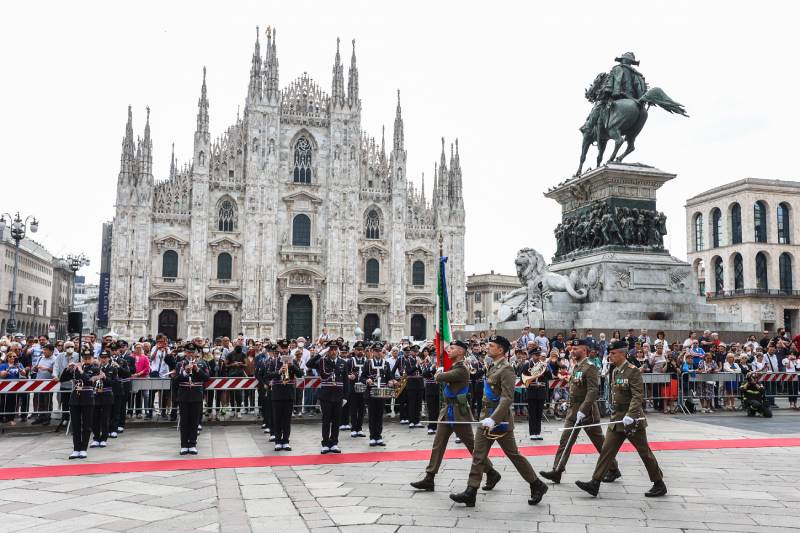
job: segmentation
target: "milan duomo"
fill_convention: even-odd
[[[154,182],[148,108],[143,137],[134,141],[131,107],[123,141],[113,229],[109,327],[127,339],[159,331],[175,338],[245,334],[250,337],[292,337],[317,335],[326,326],[331,334],[352,338],[361,328],[368,337],[379,327],[382,338],[396,339],[409,334],[419,339],[433,337],[440,240],[446,256],[453,326],[465,323],[464,212],[458,145],[443,148],[436,168],[431,202],[408,180],[399,91],[391,149],[387,157],[384,134],[378,142],[363,132],[354,41],[346,91],[338,40],[329,95],[305,73],[281,89],[275,31],[267,31],[264,55],[257,35],[243,115],[212,141],[205,68],[199,97],[193,155],[189,163],[179,166],[173,153],[168,179]]]

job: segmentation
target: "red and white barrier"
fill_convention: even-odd
[[[256,378],[241,377],[235,378],[231,377],[227,378],[223,377],[212,378],[205,382],[205,390],[251,390],[257,388],[258,382]],[[320,388],[321,378],[317,377],[303,377],[294,380],[296,388],[306,389]]]
[[[59,388],[60,383],[51,379],[5,379],[0,381],[0,394],[19,393],[50,392]]]
[[[798,381],[798,373],[754,373],[757,377],[757,381],[762,382],[794,382]]]

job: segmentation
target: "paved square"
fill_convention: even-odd
[[[597,456],[594,452],[573,454],[561,484],[552,486],[539,506],[527,506],[528,488],[504,457],[494,461],[504,478],[492,492],[479,492],[477,507],[469,509],[451,502],[447,493],[464,489],[469,466],[468,459],[448,459],[436,479],[436,492],[415,492],[407,483],[421,477],[426,460],[379,460],[382,452],[429,450],[432,439],[422,429],[411,430],[386,419],[388,448],[378,451],[343,432],[341,461],[348,461],[347,453],[375,453],[354,463],[113,473],[97,475],[43,477],[0,481],[0,532],[11,531],[142,531],[270,531],[330,533],[393,533],[517,531],[561,532],[650,531],[661,533],[705,531],[770,532],[800,531],[800,447],[783,447],[680,450],[656,452],[670,492],[665,498],[647,499],[642,494],[651,485],[636,453],[623,453],[618,457],[624,478],[602,486],[599,498],[593,500],[572,483],[589,477]],[[682,441],[800,437],[797,414],[782,410],[771,420],[733,415],[679,417],[651,416],[648,430],[651,441],[676,444]],[[90,450],[90,460],[80,464],[183,459],[177,456],[178,435],[174,428],[133,428],[103,450]],[[6,434],[0,441],[2,467],[76,464],[66,460],[71,442],[62,434]],[[256,424],[205,427],[200,439],[200,458],[232,458],[276,455]],[[293,425],[291,457],[318,456],[319,422],[304,420]],[[556,444],[560,426],[557,422],[546,422],[544,446]],[[534,455],[529,458],[537,471],[551,467],[552,455]],[[517,439],[520,446],[534,445],[518,430]]]

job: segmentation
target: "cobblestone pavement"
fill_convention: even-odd
[[[707,531],[770,532],[800,531],[800,448],[729,449],[656,452],[669,488],[669,496],[650,500],[641,494],[651,486],[637,453],[619,454],[623,478],[612,484],[603,484],[599,499],[592,499],[573,484],[576,479],[589,479],[597,454],[573,455],[561,485],[552,487],[538,507],[527,506],[528,488],[505,458],[494,461],[504,477],[492,493],[480,492],[475,509],[455,505],[446,495],[464,488],[470,461],[459,459],[445,461],[433,493],[415,493],[407,483],[421,477],[425,461],[379,461],[380,452],[343,432],[341,443],[344,452],[376,452],[375,462],[331,465],[126,473],[0,481],[0,531],[64,532],[75,531],[271,531],[329,533],[445,533],[457,527],[459,533],[494,531],[585,532],[652,531],[656,533]],[[648,431],[651,441],[800,437],[800,416],[782,411],[773,420],[747,419],[739,415],[677,417],[651,416]],[[174,428],[133,428],[105,449],[90,450],[89,462],[177,459],[178,436]],[[65,464],[72,442],[62,434],[1,436],[0,440],[2,467]],[[240,457],[276,454],[256,424],[207,427],[200,437],[201,457]],[[387,419],[387,450],[428,450],[433,439],[422,429],[409,430]],[[291,455],[318,454],[319,424],[304,422],[293,426]],[[557,422],[545,423],[544,445],[556,444],[560,426]],[[537,471],[551,466],[552,457],[529,457]],[[522,446],[534,445],[518,430],[517,441]]]

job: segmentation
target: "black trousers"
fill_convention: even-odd
[[[60,396],[60,407],[62,415],[62,422],[70,421],[70,402],[71,392],[67,391],[68,392],[61,392],[59,396]]]
[[[365,412],[365,398],[363,393],[354,393],[351,394],[348,404],[351,431],[362,431]]]
[[[272,400],[272,406],[273,418],[272,435],[275,436],[275,444],[288,444],[291,430],[291,418],[293,402],[290,398],[289,400]]]
[[[438,388],[435,392],[426,392],[425,398],[426,408],[426,415],[429,420],[436,420],[440,409]],[[437,424],[428,424],[426,428],[436,430],[438,426]]]
[[[92,429],[94,440],[102,442],[108,440],[110,416],[113,408],[113,403],[107,403],[96,403],[94,409],[94,414],[93,418]]]
[[[543,410],[546,400],[544,399],[536,399],[531,397],[530,393],[527,400],[528,410],[528,417],[529,435],[541,435],[541,426]]]
[[[78,405],[70,404],[70,416],[71,420],[70,425],[72,433],[74,451],[87,451],[91,433],[91,429],[94,406],[90,404],[88,405]]]
[[[385,402],[385,398],[369,398],[368,403],[368,415],[369,437],[370,440],[377,440],[382,438],[383,420]]]
[[[483,398],[483,388],[484,384],[482,379],[481,381],[471,382],[470,385],[470,405],[474,416],[477,417],[482,410]]]
[[[338,445],[339,429],[342,417],[342,400],[333,401],[329,400],[320,400],[322,415],[322,446],[329,446]]]
[[[419,423],[420,419],[421,407],[424,390],[419,389],[411,390],[406,389],[405,391],[407,398],[408,407],[407,408],[409,422],[415,424]]]
[[[112,410],[110,426],[110,431],[115,432],[119,426],[124,428],[126,415],[126,402],[127,396],[123,393],[114,395],[114,403],[112,407]]]
[[[396,398],[395,403],[395,407],[398,411],[398,414],[401,420],[409,420],[408,401],[408,392],[405,388],[402,393]]]
[[[187,448],[196,447],[197,443],[198,429],[201,420],[202,412],[202,401],[184,401],[179,403],[180,419],[180,428],[181,448]]]
[[[260,401],[261,414],[263,421],[267,428],[273,428],[273,416],[272,403],[271,398],[268,391],[264,391],[263,396]]]

